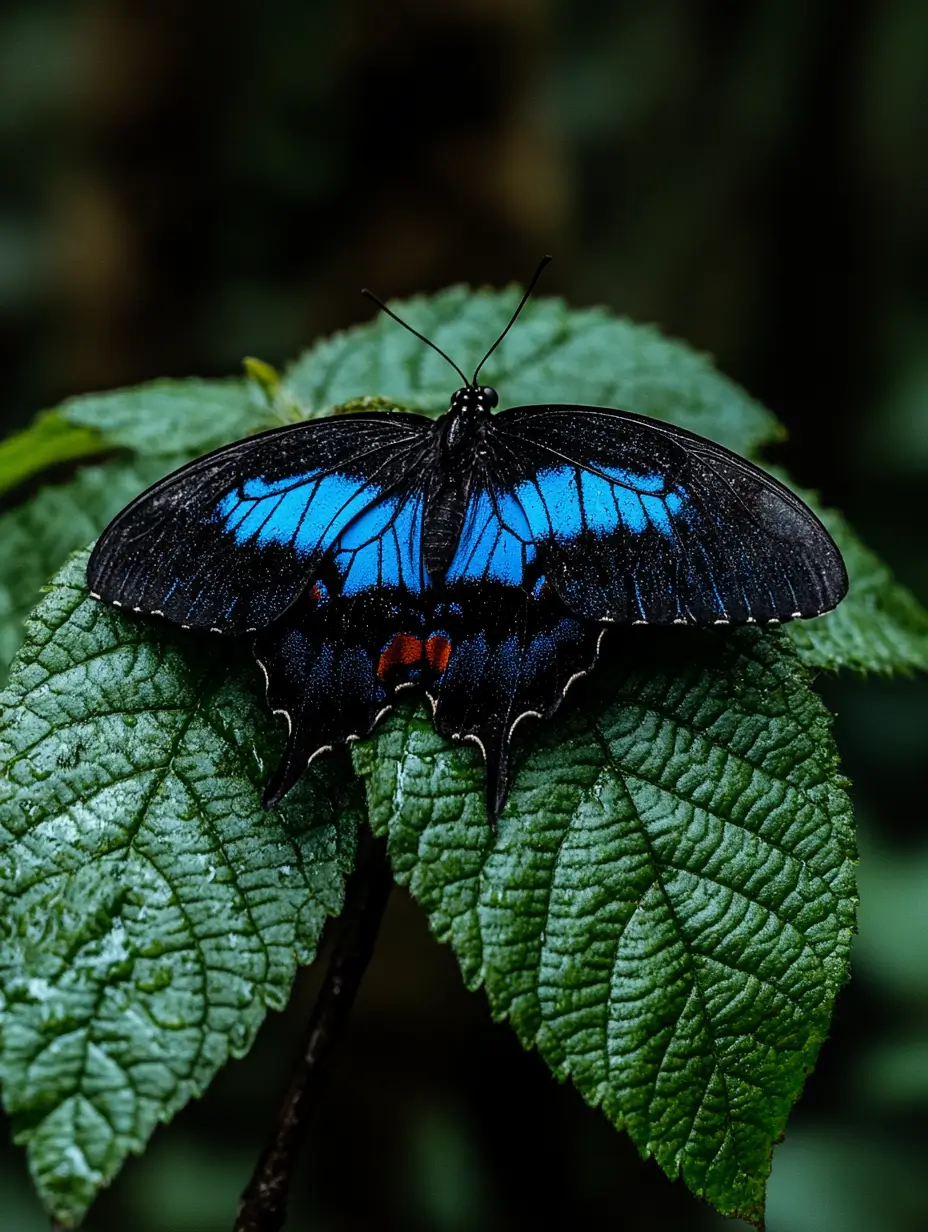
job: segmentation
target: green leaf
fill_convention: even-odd
[[[112,445],[127,448],[147,457],[156,455],[193,457],[257,431],[274,426],[276,421],[264,397],[253,383],[243,380],[211,381],[190,378],[182,380],[160,380],[127,389],[83,396],[64,402],[57,411],[68,423],[96,430]]]
[[[272,727],[255,689],[241,687],[243,670],[206,640],[177,637],[121,616],[86,597],[86,553],[67,564],[37,609],[0,706],[0,970],[2,1033],[0,1076],[16,1139],[27,1146],[33,1177],[48,1208],[65,1222],[75,1222],[131,1151],[141,1151],[154,1127],[202,1092],[219,1067],[248,1049],[267,1009],[284,1007],[297,964],[312,960],[326,915],[339,912],[353,852],[360,800],[357,788],[341,787],[336,770],[312,774],[275,813],[260,811],[258,784],[275,742],[264,735]]]
[[[87,545],[133,497],[174,467],[176,460],[157,458],[143,461],[118,460],[102,466],[85,467],[69,482],[45,488],[20,506],[0,516],[0,542],[4,543],[0,564],[0,685],[5,680],[9,663],[22,641],[25,618],[39,600],[41,588],[76,550]]]
[[[771,1152],[827,1031],[835,996],[846,977],[855,906],[850,805],[836,763],[828,716],[809,687],[808,676],[785,637],[748,631],[731,635],[634,632],[615,638],[611,654],[559,722],[542,725],[532,737],[496,836],[487,827],[482,796],[482,769],[475,751],[447,748],[421,714],[406,712],[355,753],[376,831],[388,834],[394,870],[426,910],[436,935],[453,946],[469,988],[484,987],[494,1016],[508,1018],[521,1039],[630,1135],[640,1149],[724,1212],[760,1223]]]
[[[531,299],[514,328],[481,372],[481,380],[498,388],[502,406],[548,402],[567,402],[618,407],[667,420],[711,438],[743,454],[755,455],[761,446],[781,438],[782,430],[773,416],[712,366],[712,362],[681,342],[664,338],[654,329],[615,316],[606,309],[571,310],[560,299]],[[384,395],[404,407],[439,413],[447,409],[451,392],[460,381],[443,359],[383,314],[374,321],[316,343],[287,373],[291,391],[317,413],[365,395]],[[454,286],[430,298],[418,297],[393,305],[404,319],[435,342],[469,373],[505,326],[518,300],[519,289],[499,292]]]
[[[75,461],[98,454],[107,448],[107,442],[96,429],[71,425],[58,412],[46,412],[37,416],[30,426],[0,441],[0,495],[12,490],[36,474],[54,465]]]
[[[895,581],[889,568],[859,540],[840,514],[816,507],[843,555],[850,580],[849,596],[834,611],[814,621],[798,622],[789,626],[789,633],[805,662],[811,666],[828,669],[849,668],[860,672],[903,673],[928,670],[928,614],[911,593]],[[812,503],[808,492],[800,494]]]

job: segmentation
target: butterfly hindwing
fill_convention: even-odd
[[[268,704],[274,712],[285,714],[288,728],[286,750],[264,793],[264,806],[273,805],[289,791],[315,756],[353,739],[366,737],[389,708],[397,686],[408,681],[420,656],[414,653],[422,643],[422,615],[410,610],[401,617],[373,591],[359,599],[344,599],[318,582],[290,608],[281,621],[256,634],[254,654],[265,675]]]
[[[87,573],[91,591],[102,599],[136,611],[159,614],[186,626],[236,634],[264,627],[276,620],[308,585],[323,558],[346,526],[399,485],[430,440],[431,422],[417,415],[371,413],[319,419],[271,431],[221,449],[182,468],[142,495],[111,523],[95,547]]]
[[[544,558],[548,578],[571,610],[587,619],[658,624],[763,623],[816,615],[835,606],[847,589],[847,578],[839,552],[818,520],[797,497],[770,476],[721,447],[672,427],[623,412],[594,408],[519,407],[495,417],[488,439],[490,459],[503,494],[503,519]]]

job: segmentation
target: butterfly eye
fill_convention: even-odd
[[[491,387],[482,387],[480,391],[481,398],[485,403],[491,407],[497,407],[499,399],[497,391]]]

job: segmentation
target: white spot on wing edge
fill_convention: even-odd
[[[266,702],[271,711],[275,715],[283,715],[287,721],[288,729],[288,739],[292,734],[293,726],[291,717],[288,711],[283,709],[276,709],[271,706],[269,696],[270,680],[268,670],[263,662],[255,655],[255,660],[264,675],[265,685],[265,696]]]
[[[487,760],[486,748],[480,738],[474,733],[468,733],[462,736],[459,732],[454,738],[466,742],[470,742],[474,744],[479,748],[485,763]]]
[[[544,719],[543,713],[533,709],[529,709],[519,714],[509,727],[507,736],[507,740],[511,740],[514,732],[519,724],[525,719],[531,717],[539,719]]]
[[[575,682],[590,674],[594,669],[598,661],[600,654],[602,641],[604,637],[610,630],[608,624],[601,628],[598,636],[594,653],[594,657],[590,665],[587,669],[573,674],[568,680],[561,692],[559,702],[564,699],[568,691]]]
[[[102,602],[102,598],[100,594],[94,591],[90,591],[90,596],[94,599]]]
[[[592,666],[590,668],[574,673],[568,680],[561,692],[561,698],[565,697],[567,692],[574,683],[590,674]]]
[[[391,704],[382,708],[376,715],[372,721],[366,733],[352,733],[343,738],[346,744],[358,742],[368,738],[382,719],[392,712],[394,708]]]
[[[333,751],[333,747],[330,743],[320,746],[311,754],[306,763],[307,767],[312,764],[315,759],[325,753]],[[284,712],[274,711],[277,713],[286,713]]]

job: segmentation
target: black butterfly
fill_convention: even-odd
[[[317,754],[370,733],[402,688],[424,687],[439,733],[478,744],[486,763],[487,813],[494,823],[508,796],[510,741],[521,719],[553,714],[571,683],[592,668],[606,626],[768,624],[822,614],[846,594],[847,576],[838,549],[814,514],[789,490],[753,465],[712,442],[661,422],[617,410],[565,405],[521,406],[493,415],[498,393],[477,383],[480,369],[516,319],[546,260],[502,333],[468,382],[455,393],[440,419],[399,412],[349,414],[279,428],[220,449],[178,470],[135,500],[106,529],[92,554],[87,575],[93,597],[133,611],[160,615],[187,628],[254,636],[254,654],[266,677],[268,702],[290,725],[286,752],[264,794],[265,807],[281,800]]]

